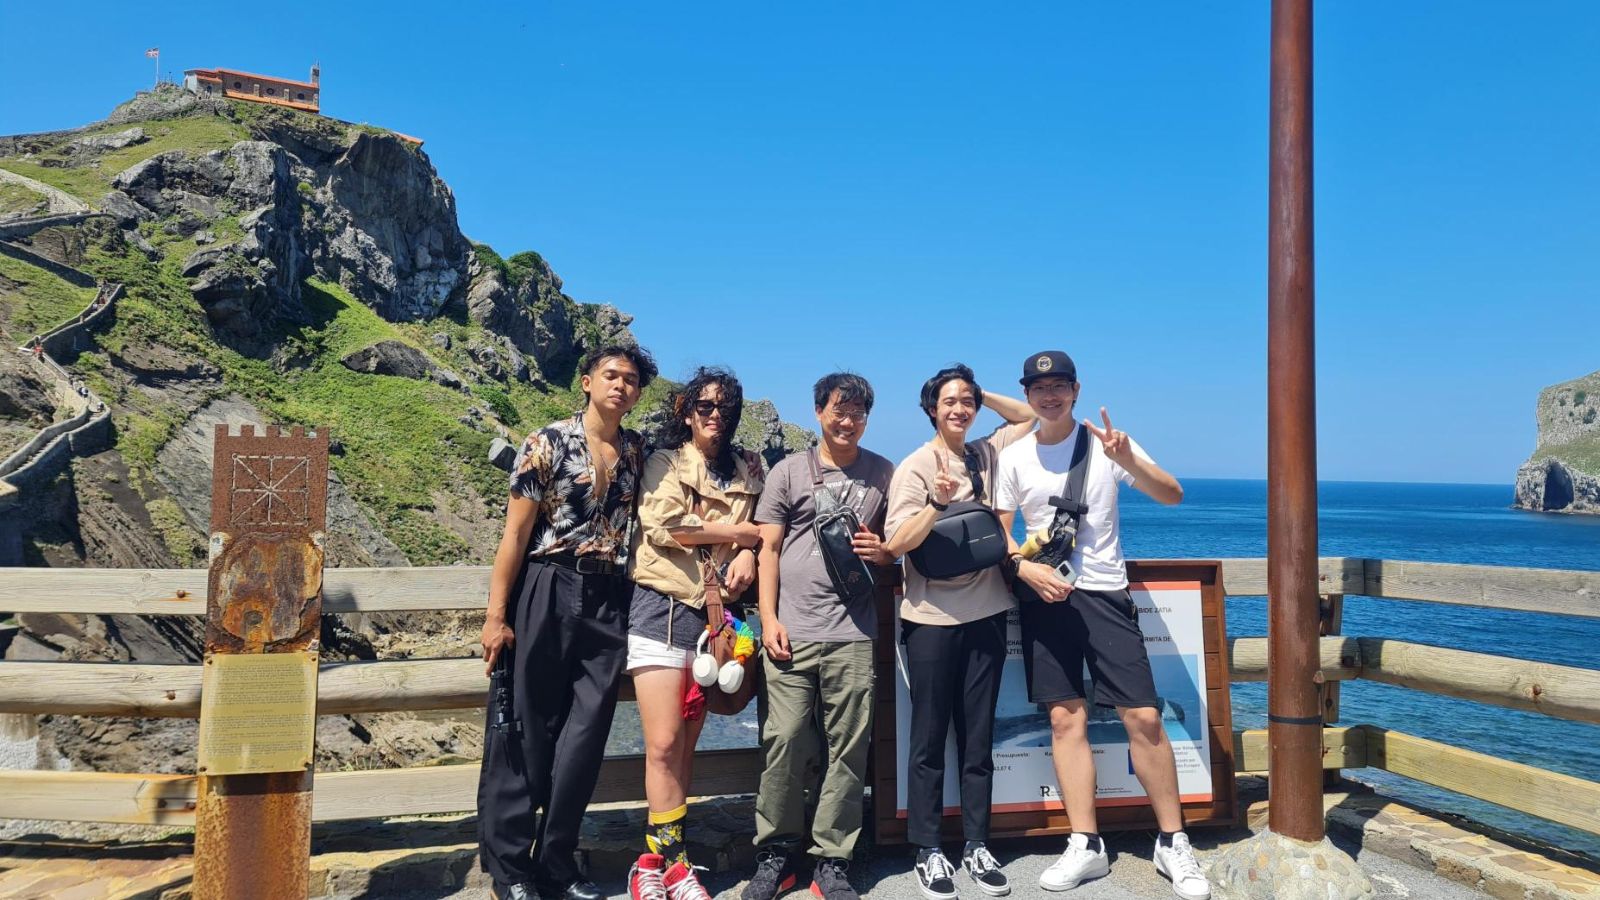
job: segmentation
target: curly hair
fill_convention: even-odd
[[[925,382],[921,390],[920,405],[932,424],[937,428],[936,409],[940,392],[946,383],[957,380],[964,381],[972,388],[975,403],[981,408],[984,394],[975,379],[973,371],[964,364],[957,363],[941,370]]]
[[[669,449],[677,449],[693,440],[692,430],[685,420],[691,415],[690,405],[700,398],[706,387],[720,387],[723,403],[733,403],[735,408],[731,415],[724,412],[722,437],[715,458],[707,460],[707,467],[720,478],[732,478],[736,471],[736,450],[732,441],[741,421],[743,405],[742,386],[731,370],[718,367],[699,367],[687,382],[669,393],[666,403],[668,417],[660,432],[660,446]]]

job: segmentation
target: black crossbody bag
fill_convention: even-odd
[[[966,444],[963,456],[973,487],[975,500],[953,503],[940,513],[932,529],[919,546],[906,555],[924,577],[937,580],[957,578],[1000,564],[1006,559],[1008,545],[1002,524],[993,509],[983,500],[987,491],[982,474],[983,461],[977,444]]]
[[[853,537],[861,529],[861,520],[855,509],[839,498],[834,498],[824,484],[817,458],[818,451],[813,448],[806,452],[812,478],[814,503],[817,511],[812,526],[826,569],[835,591],[847,603],[865,600],[872,596],[875,582],[871,566],[854,552]],[[832,501],[825,510],[821,501],[825,495]]]

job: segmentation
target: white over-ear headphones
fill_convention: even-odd
[[[701,633],[698,639],[694,659],[692,665],[692,675],[695,682],[704,688],[718,681],[718,667],[714,656],[706,650],[706,643],[712,632],[705,628]]]
[[[724,693],[736,693],[742,685],[744,674],[744,666],[734,659],[721,666],[719,670],[714,656],[706,650],[706,642],[713,632],[704,629],[697,641],[696,654],[692,664],[692,676],[697,684],[707,688],[715,682]]]

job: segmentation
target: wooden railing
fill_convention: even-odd
[[[1378,637],[1329,636],[1321,640],[1321,672],[1331,685],[1357,678],[1600,725],[1600,670],[1555,665]],[[1323,765],[1328,769],[1374,767],[1594,833],[1600,833],[1600,784],[1373,726],[1326,728]],[[1325,557],[1320,564],[1321,591],[1328,596],[1354,595],[1600,618],[1600,573]],[[178,717],[199,716],[199,665],[0,661],[0,713]],[[176,825],[193,823],[194,776],[0,770],[0,817]],[[205,608],[206,570],[0,569],[0,608],[6,612],[202,615]],[[322,664],[318,692],[319,714],[480,708],[487,692],[481,662],[474,659],[423,659]],[[318,821],[466,811],[474,809],[477,764],[316,774],[314,816]],[[324,613],[480,609],[489,584],[487,566],[389,569],[327,569],[324,578]],[[758,750],[716,750],[717,765],[697,766],[696,791],[704,795],[753,792],[759,770]],[[643,761],[627,756],[607,758],[594,802],[640,799]],[[1261,681],[1267,676],[1266,638],[1246,637],[1230,640],[1231,681]],[[1265,559],[1225,559],[1224,585],[1232,597],[1266,594]],[[1266,733],[1251,729],[1236,733],[1237,772],[1267,770]]]

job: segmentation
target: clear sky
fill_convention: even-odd
[[[1085,410],[1100,406],[1179,476],[1258,477],[1265,474],[1265,266],[1268,4],[1264,2],[1040,3],[406,3],[285,2],[229,8],[78,0],[67,4],[0,2],[0,134],[69,127],[96,120],[153,78],[146,47],[161,46],[163,70],[221,66],[302,78],[321,60],[327,114],[416,134],[456,195],[463,230],[503,252],[538,249],[578,300],[612,303],[637,316],[635,330],[673,376],[705,361],[733,366],[751,396],[772,396],[788,419],[810,423],[810,382],[836,365],[862,371],[879,390],[866,444],[898,460],[928,433],[915,399],[922,379],[952,359],[973,364],[986,388],[1012,390],[1024,355],[1057,346],[1077,358]],[[1600,53],[1600,5],[1586,0],[1535,3],[1324,1],[1316,16],[1316,182],[1320,473],[1325,479],[1508,482],[1534,444],[1533,407],[1539,388],[1600,369]]]

